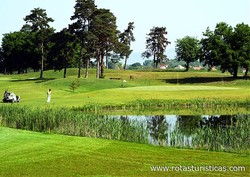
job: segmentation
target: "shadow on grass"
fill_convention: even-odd
[[[243,78],[224,77],[189,77],[187,78],[183,78],[177,79],[179,78],[173,79],[163,79],[164,82],[174,84],[178,83],[179,84],[190,84],[203,83],[220,82],[228,82],[240,79],[245,79]]]
[[[29,78],[25,79],[21,79],[10,81],[12,82],[16,82],[31,81],[35,81],[35,83],[43,83],[49,81],[57,79],[55,78]]]

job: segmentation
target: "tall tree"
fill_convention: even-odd
[[[52,18],[48,17],[45,9],[37,8],[33,9],[35,10],[31,10],[31,14],[26,16],[24,19],[25,23],[26,21],[26,25],[28,24],[30,25],[33,32],[37,32],[38,36],[37,36],[40,43],[41,55],[41,65],[40,78],[43,78],[44,62],[45,55],[44,48],[44,44],[52,30],[49,25],[49,23],[54,21]]]
[[[126,70],[127,65],[127,61],[129,57],[133,50],[130,49],[131,42],[134,42],[135,40],[133,32],[134,28],[134,22],[129,22],[128,25],[127,29],[122,33],[119,35],[120,41],[123,46],[121,51],[121,55],[126,57],[125,58],[124,70]]]
[[[40,57],[41,55],[40,48],[36,46],[40,46],[40,42],[37,40],[37,36],[38,36],[37,32],[32,32],[31,26],[27,24],[25,24],[20,31],[21,32],[25,34],[27,34],[27,36],[25,40],[26,41],[25,45],[23,49],[26,53],[28,62],[28,67],[32,68],[34,71],[35,72],[40,70],[41,63],[40,62]]]
[[[220,62],[216,54],[218,53],[215,51],[216,47],[216,42],[217,38],[212,31],[208,28],[207,28],[205,32],[203,32],[204,39],[203,37],[200,42],[201,46],[200,51],[200,61],[205,63],[204,64],[204,65],[208,65],[210,71],[214,66],[218,66],[220,63]]]
[[[118,44],[118,39],[117,34],[118,34],[116,22],[116,17],[107,9],[97,9],[94,13],[92,18],[93,18],[91,23],[90,24],[90,30],[96,37],[96,44],[95,46],[97,50],[96,52],[97,54],[97,64],[96,77],[99,78],[103,78],[104,76],[104,56],[110,52],[111,51],[113,51],[116,46],[117,42]]]
[[[249,25],[242,23],[241,24],[237,24],[235,28],[234,27],[234,31],[231,44],[239,63],[244,69],[245,67],[245,75],[243,76],[247,77],[248,72],[250,65],[250,29]]]
[[[164,27],[153,27],[150,31],[146,40],[146,50],[143,54],[142,52],[142,57],[151,58],[149,57],[153,56],[153,60],[155,65],[155,68],[157,68],[159,63],[166,59],[165,51],[168,44],[170,44],[166,36],[167,34],[166,28]]]
[[[186,66],[186,71],[190,70],[189,69],[190,62],[193,62],[197,60],[199,56],[199,40],[193,37],[187,36],[181,39],[177,39],[176,43],[176,47],[175,49],[176,53],[176,57],[178,61],[185,61],[186,63],[185,68]]]
[[[66,78],[67,68],[74,57],[76,48],[76,43],[74,43],[74,36],[70,33],[68,29],[65,28],[59,32],[54,34],[51,39],[52,45],[51,49],[50,50],[50,57],[52,61],[52,65],[54,66],[54,69],[59,70],[64,69],[63,76],[65,78]]]
[[[18,73],[27,72],[27,68],[31,68],[35,69],[37,67],[37,63],[34,58],[37,58],[37,54],[33,47],[34,47],[34,35],[29,33],[30,32],[23,31],[19,31],[17,32],[16,32],[5,34],[2,40],[3,54],[4,58],[5,72],[12,73],[13,71],[17,71]]]
[[[215,35],[217,40],[215,41],[215,45],[217,48],[215,49],[217,53],[217,59],[219,59],[222,72],[229,71],[233,76],[235,78],[237,77],[238,69],[240,63],[238,61],[238,57],[236,57],[236,55],[235,51],[232,46],[233,28],[224,22],[221,22],[217,24],[214,31],[214,35]]]
[[[75,22],[70,26],[71,31],[76,35],[81,47],[80,52],[80,56],[78,62],[78,78],[80,78],[81,74],[81,69],[84,57],[86,60],[86,72],[85,77],[88,77],[88,71],[89,63],[92,51],[93,43],[95,41],[94,37],[89,30],[89,26],[92,20],[92,16],[96,9],[96,6],[94,0],[76,0],[75,9],[74,15],[70,18]]]
[[[223,22],[217,24],[214,31],[207,29],[205,33],[203,33],[204,37],[201,41],[201,59],[211,66],[220,66],[222,72],[228,71],[232,74],[235,79],[238,75],[238,69],[241,65],[246,68],[246,75],[249,67],[249,50],[250,52],[249,46],[250,46],[249,42],[250,30],[248,25],[243,24],[239,24],[234,28]]]

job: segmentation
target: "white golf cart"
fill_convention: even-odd
[[[13,92],[8,92],[7,89],[4,93],[3,100],[3,102],[9,102],[13,103],[16,102],[20,102],[20,96],[15,95]]]

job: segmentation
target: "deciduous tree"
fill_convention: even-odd
[[[63,76],[65,79],[66,77],[66,75],[67,69],[72,61],[77,52],[76,53],[77,46],[76,48],[76,43],[74,43],[75,40],[74,36],[70,33],[68,29],[65,28],[59,32],[54,34],[51,39],[52,45],[49,54],[50,55],[49,58],[51,58],[52,62],[52,64],[55,70],[59,70],[64,69]]]
[[[186,66],[186,71],[190,70],[189,69],[190,62],[194,62],[194,61],[198,60],[199,56],[199,40],[194,37],[187,36],[181,39],[177,39],[176,44],[176,49],[175,47],[176,55],[176,59],[179,61],[185,61],[186,63],[185,68]]]
[[[33,68],[34,70],[38,69],[38,63],[37,58],[38,54],[36,50],[34,50],[35,40],[35,35],[36,34],[25,31],[16,31],[18,32],[9,33],[5,34],[2,40],[2,47],[3,51],[2,53],[4,60],[3,59],[4,67],[5,67],[4,72],[11,73],[12,75],[12,72],[16,71],[19,73],[27,72],[28,67],[29,68]]]
[[[249,56],[250,46],[249,42],[250,36],[250,30],[248,25],[243,24],[239,24],[234,28],[223,22],[217,24],[214,31],[207,29],[205,33],[203,33],[204,37],[201,40],[201,60],[203,61],[211,67],[216,66],[220,66],[222,72],[228,71],[232,74],[235,79],[238,75],[238,68],[241,66],[246,68],[246,75],[249,68]]]
[[[249,25],[242,23],[241,24],[237,24],[235,28],[234,27],[234,31],[232,39],[232,47],[234,51],[240,66],[242,66],[245,70],[245,77],[247,76],[250,65],[250,29]]]

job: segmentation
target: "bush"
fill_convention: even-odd
[[[78,79],[76,80],[75,80],[71,83],[69,87],[71,91],[72,89],[73,93],[80,85],[80,83]]]

